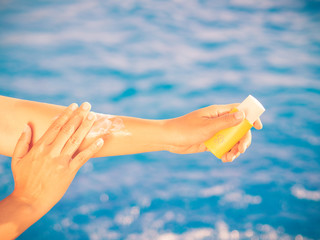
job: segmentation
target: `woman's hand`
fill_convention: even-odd
[[[75,155],[76,151],[91,128],[95,120],[95,114],[89,113],[90,107],[89,103],[84,103],[78,110],[76,104],[70,105],[50,127],[38,142],[29,150],[29,146],[31,139],[31,130],[28,125],[18,142],[12,160],[12,168],[15,185],[12,195],[28,202],[36,206],[53,207],[62,197],[71,183],[77,172],[84,163],[95,153],[102,147],[103,140],[99,139],[85,150]]]
[[[228,113],[240,104],[230,104],[228,105],[214,105],[200,109],[180,117],[168,120],[165,124],[165,126],[170,133],[170,139],[172,139],[169,145],[169,151],[171,152],[183,154],[192,153],[203,152],[208,150],[204,144],[205,141],[209,139],[219,131],[239,124],[244,118],[244,112]],[[251,131],[249,131],[231,150],[222,157],[222,162],[228,162],[232,161],[242,153],[244,153],[251,143]],[[257,130],[262,128],[262,124],[259,118],[254,124],[254,126]]]
[[[90,103],[84,103],[79,109],[76,104],[71,104],[55,121],[41,138],[30,148],[32,133],[31,129],[28,125],[17,143],[12,160],[12,169],[15,185],[13,193],[0,203],[0,209],[2,213],[0,224],[0,236],[5,232],[8,238],[17,236],[51,209],[62,197],[68,188],[81,166],[101,148],[104,141],[100,138],[86,148],[79,152],[77,150],[91,128],[95,120],[95,114],[90,113]],[[16,209],[31,209],[33,216],[27,216],[20,212]],[[10,232],[10,226],[15,229]]]

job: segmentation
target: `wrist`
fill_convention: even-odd
[[[179,126],[176,126],[175,121],[176,123],[176,118],[172,118],[174,119],[170,119],[162,120],[163,138],[163,146],[164,150],[171,152],[174,152],[174,149],[178,146],[182,139],[182,135],[180,129],[179,131]]]
[[[133,136],[136,136],[140,135],[137,140],[136,143],[139,144],[139,140],[138,139],[141,139],[141,144],[143,149],[145,149],[146,150],[142,152],[149,151],[166,151],[170,149],[170,132],[168,128],[167,129],[167,124],[168,120],[157,120],[141,119],[141,129],[138,130],[139,132],[134,133]]]
[[[30,212],[35,213],[39,210],[38,209],[35,204],[35,203],[28,199],[28,198],[18,195],[14,190],[6,199],[11,202],[15,204],[14,205],[23,210],[26,212]]]
[[[157,137],[156,142],[160,147],[160,151],[170,151],[172,143],[172,132],[170,128],[170,119],[165,119],[163,120],[156,120],[157,122],[158,130],[156,130],[155,136]]]
[[[131,118],[130,124],[128,124],[128,129],[131,134],[126,140],[132,145],[134,142],[135,150],[139,152],[164,151],[169,150],[171,143],[171,133],[169,128],[168,130],[168,120],[155,120],[145,119]]]
[[[35,217],[40,216],[39,218],[47,212],[48,212],[47,208],[44,203],[43,201],[40,201],[34,198],[31,198],[22,194],[18,193],[15,189],[7,198],[18,206],[26,212],[30,212]]]

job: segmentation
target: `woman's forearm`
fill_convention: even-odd
[[[150,120],[121,116],[114,116],[101,114],[97,114],[97,120],[89,134],[80,147],[79,151],[89,144],[100,137],[106,139],[105,144],[95,157],[132,154],[144,152],[166,150],[169,138],[164,126],[166,120]],[[29,124],[33,129],[32,143],[36,142],[44,133],[55,118],[66,108],[62,106],[36,102],[0,96],[0,113],[1,117],[0,122],[0,154],[12,156],[15,145],[25,125]]]
[[[96,114],[96,119],[90,131],[87,136],[81,144],[79,151],[80,151],[99,138],[103,138],[105,143],[99,152],[94,155],[94,157],[132,154],[145,152],[167,150],[174,153],[184,154],[202,152],[207,150],[204,142],[210,138],[219,131],[226,128],[232,127],[242,122],[244,117],[244,113],[240,113],[241,116],[236,117],[237,113],[229,113],[239,104],[230,104],[226,105],[212,105],[189,113],[183,116],[166,120],[149,120],[130,117],[119,116],[115,116],[104,114]],[[0,96],[0,154],[12,156],[15,145],[26,124],[29,124],[32,128],[33,136],[31,145],[41,137],[53,121],[66,107],[61,106],[17,99]],[[249,131],[232,149],[223,156],[222,161],[225,162],[232,161],[247,149],[251,142],[251,132]],[[262,124],[259,118],[254,124],[255,128],[262,129]]]

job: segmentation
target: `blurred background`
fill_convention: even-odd
[[[222,0],[218,1],[200,0],[172,1],[140,0],[107,1],[91,0],[68,0],[46,1],[0,0],[0,95],[62,105],[89,101],[96,112],[156,119],[176,117],[207,105],[240,102],[250,93],[260,100],[267,110],[262,117],[264,128],[261,132],[253,130],[253,143],[246,153],[231,164],[223,164],[210,153],[183,155],[160,152],[93,159],[82,168],[64,197],[48,214],[21,235],[18,239],[155,239],[159,240],[202,239],[320,239],[320,136],[320,0],[314,0]],[[10,158],[0,155],[0,199],[6,197],[13,189],[13,180],[10,168]]]

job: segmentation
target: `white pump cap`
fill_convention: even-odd
[[[252,124],[256,121],[265,110],[265,109],[261,103],[255,98],[253,96],[249,95],[237,108],[239,111],[243,111],[245,114],[245,118]]]

